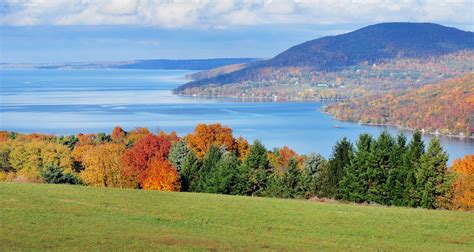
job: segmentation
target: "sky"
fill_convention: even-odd
[[[144,0],[0,0],[0,62],[30,62],[34,63],[49,62],[106,61],[161,58],[178,59],[232,57],[247,57],[270,58],[292,46],[319,37],[344,33],[372,24],[383,22],[431,22],[470,31],[474,31],[474,0],[379,0],[252,0]]]

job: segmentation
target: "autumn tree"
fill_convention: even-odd
[[[474,210],[474,155],[467,155],[460,159],[456,159],[453,164],[452,169],[455,173],[456,177],[454,185],[454,196],[453,200],[454,208],[458,209],[469,210]]]
[[[116,126],[112,131],[111,136],[110,134],[111,139],[115,142],[120,142],[124,141],[126,136],[127,132],[123,130],[120,126]]]
[[[164,135],[157,136],[150,134],[143,137],[134,144],[132,148],[126,150],[124,154],[122,159],[124,167],[123,171],[123,175],[131,178],[138,183],[141,188],[144,180],[147,176],[147,169],[149,162],[153,159],[162,160],[166,160],[168,156],[171,147],[171,143]]]
[[[123,175],[122,157],[125,150],[125,146],[121,144],[111,143],[107,143],[105,144],[97,145],[87,151],[83,158],[82,162],[85,168],[80,174],[85,184],[101,187],[118,187],[122,188],[127,187],[135,187],[129,178]]]
[[[153,157],[155,158],[151,159],[147,166],[147,175],[143,181],[143,189],[148,190],[173,191],[180,191],[180,181],[179,174],[176,169],[176,168],[171,165],[169,161],[158,157]]]
[[[248,141],[244,138],[242,137],[238,137],[235,142],[236,146],[236,154],[239,159],[240,160],[242,161],[248,155],[249,151],[249,145]]]
[[[283,147],[276,150],[268,154],[268,158],[270,163],[270,165],[274,170],[274,172],[276,172],[280,174],[284,173],[288,163],[291,159],[295,159],[297,163],[297,168],[301,168],[303,164],[303,159],[293,150],[286,146]]]
[[[142,139],[144,137],[153,134],[146,128],[142,127],[138,127],[127,133],[125,139],[125,143],[129,146],[130,146]]]
[[[198,124],[195,129],[193,133],[187,135],[187,141],[188,145],[195,153],[198,158],[203,158],[209,148],[213,145],[223,147],[228,151],[234,151],[236,148],[235,143],[235,139],[233,138],[232,131],[229,127],[218,124]]]

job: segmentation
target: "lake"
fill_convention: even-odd
[[[1,96],[0,129],[28,133],[35,132],[59,134],[110,132],[114,126],[119,125],[128,130],[141,126],[156,132],[160,130],[171,131],[175,130],[181,135],[191,132],[197,123],[221,123],[232,128],[236,136],[241,135],[249,140],[260,139],[269,148],[287,145],[300,153],[318,152],[328,157],[335,142],[345,136],[353,141],[362,133],[369,133],[375,136],[385,129],[395,135],[398,129],[392,128],[360,125],[356,123],[343,122],[335,120],[320,111],[322,103],[308,103],[246,102],[227,99],[212,99],[176,96],[170,90],[187,81],[183,77],[193,71],[171,70],[0,70]],[[474,154],[474,140],[440,137],[442,144],[449,154],[451,160],[469,154]],[[433,136],[425,135],[425,141]],[[406,132],[409,137],[411,132]]]

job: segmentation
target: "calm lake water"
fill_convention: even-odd
[[[120,125],[127,131],[139,126],[147,127],[153,131],[165,130],[170,131],[175,130],[181,135],[191,132],[196,124],[217,122],[230,126],[236,136],[241,135],[250,140],[259,139],[269,148],[286,145],[301,153],[318,152],[328,157],[335,142],[344,136],[354,141],[360,133],[369,133],[375,136],[386,129],[395,135],[398,131],[393,128],[367,126],[334,120],[329,116],[320,112],[321,103],[285,103],[263,102],[244,102],[221,99],[209,99],[175,96],[170,90],[185,82],[184,76],[192,71],[148,70],[0,70],[1,96],[0,129],[27,133],[34,132],[64,134],[110,132],[114,126]],[[470,139],[461,140],[453,138],[441,137],[441,142],[450,155],[451,160],[467,154],[474,154],[474,141]],[[425,136],[425,140],[429,140],[431,136]]]

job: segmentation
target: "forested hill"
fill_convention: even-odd
[[[474,134],[472,126],[474,122],[474,72],[460,77],[447,80],[442,82],[424,86],[420,88],[400,93],[392,92],[386,94],[370,96],[331,105],[325,109],[326,111],[333,114],[336,118],[345,120],[358,121],[365,123],[395,125],[410,128],[424,129],[431,132],[438,132],[442,134],[460,134],[467,136]]]
[[[369,26],[341,35],[325,37],[313,40],[294,46],[271,59],[263,61],[252,62],[245,68],[231,73],[227,73],[206,79],[197,80],[182,86],[179,90],[211,84],[218,85],[232,83],[239,83],[251,81],[259,81],[274,78],[272,74],[279,69],[289,68],[310,69],[323,72],[336,71],[352,66],[362,64],[372,64],[397,59],[411,58],[415,59],[440,56],[465,50],[474,50],[474,33],[430,23],[382,23]]]

